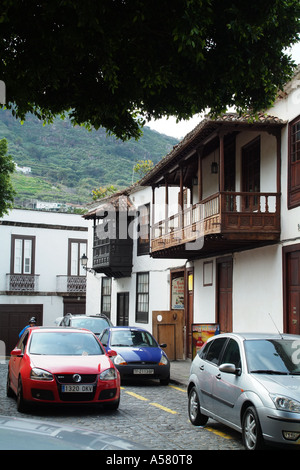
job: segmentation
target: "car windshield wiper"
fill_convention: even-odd
[[[249,372],[254,373],[268,374],[281,375],[288,375],[291,373],[287,372],[279,371],[267,369],[260,369],[258,370],[252,370]]]
[[[128,346],[130,345],[119,343],[121,344],[111,344],[111,347],[130,347],[132,346]]]

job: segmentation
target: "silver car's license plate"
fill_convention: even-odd
[[[93,385],[87,385],[79,384],[81,385],[76,385],[70,384],[72,385],[62,385],[61,391],[67,393],[89,393],[93,392]]]
[[[139,375],[146,374],[154,374],[154,369],[133,369],[133,374]]]

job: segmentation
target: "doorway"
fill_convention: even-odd
[[[300,334],[300,246],[298,243],[297,245],[283,248],[284,257],[283,255],[284,264],[283,275],[285,280],[284,293],[284,331],[291,334]]]
[[[252,192],[256,193],[260,191],[260,136],[251,142],[247,145],[243,147],[242,152],[242,191],[247,193]],[[243,201],[243,210],[258,210],[258,205],[259,199],[257,195],[254,195],[254,197],[246,196]]]
[[[121,293],[117,293],[117,325],[120,326],[128,326],[129,324],[129,292],[123,292]]]
[[[229,258],[222,258],[217,260],[217,309],[216,322],[219,324],[221,332],[232,332],[232,284],[233,262],[231,257]]]

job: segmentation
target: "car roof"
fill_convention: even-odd
[[[92,333],[90,330],[83,328],[68,327],[44,326],[37,326],[35,327],[31,327],[27,330],[29,330],[32,332],[47,332],[45,331],[52,332],[65,332],[69,333],[76,332],[88,333]]]
[[[236,332],[238,333],[232,332],[234,333],[222,333],[212,337],[208,339],[212,340],[214,338],[218,337],[222,337],[226,336],[227,337],[238,338],[241,340],[252,340],[273,339],[278,339],[276,340],[285,339],[291,339],[300,340],[300,335],[296,335],[284,333],[279,333],[257,332]]]
[[[112,330],[129,330],[144,331],[149,333],[149,331],[143,328],[138,327],[134,326],[110,326],[112,327],[108,327],[105,329]]]

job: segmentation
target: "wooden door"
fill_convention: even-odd
[[[167,346],[164,350],[166,353],[170,361],[175,360],[176,358],[176,328],[175,324],[167,324],[161,323],[157,325],[157,338],[156,338],[159,344],[161,344],[165,343]]]
[[[194,272],[192,267],[187,270],[187,286],[186,293],[187,291],[186,314],[186,354],[188,358],[192,358],[192,324],[194,323],[193,318],[194,293]]]
[[[9,355],[11,351],[16,345],[19,339],[19,332],[27,325],[29,320],[32,316],[36,317],[38,326],[43,326],[43,304],[38,304],[0,304],[0,341],[2,341],[5,346],[6,354]]]
[[[254,192],[256,193],[260,191],[260,137],[251,142],[242,149],[242,192]],[[243,210],[258,210],[258,196],[254,196],[252,199],[249,195],[244,198],[243,203]]]
[[[217,317],[216,321],[220,326],[220,332],[232,332],[232,275],[233,267],[232,258],[231,258],[217,260]]]
[[[76,299],[64,298],[63,302],[63,312],[64,316],[70,313],[73,315],[85,315],[86,313],[86,300],[84,299]]]
[[[184,310],[172,310],[168,311],[152,311],[152,327],[153,335],[158,342],[159,343],[166,343],[167,347],[165,350],[170,361],[171,360],[180,360],[184,359],[184,321],[185,323],[184,314]]]
[[[123,292],[117,294],[117,326],[128,326],[129,322],[129,292]]]
[[[286,328],[288,333],[295,334],[300,334],[300,251],[296,251],[287,253],[286,265],[287,273],[287,315]]]

